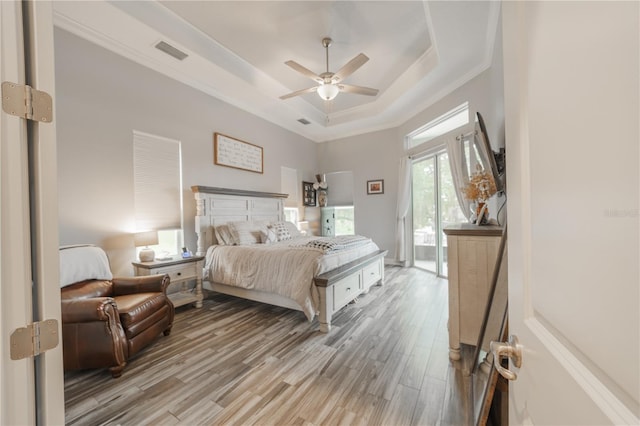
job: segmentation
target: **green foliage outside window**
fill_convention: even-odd
[[[335,235],[355,235],[354,216],[354,208],[351,206],[347,207],[335,207]]]

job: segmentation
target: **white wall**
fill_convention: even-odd
[[[297,169],[304,180],[311,180],[318,170],[315,143],[112,53],[62,30],[55,28],[56,69],[56,112],[58,147],[60,244],[92,243],[104,247],[109,255],[114,273],[118,275],[132,275],[131,261],[136,259],[131,233],[134,229],[133,164],[132,131],[137,130],[182,141],[184,223],[185,243],[194,252],[196,247],[196,236],[194,228],[195,204],[190,187],[196,185],[224,187],[273,192],[281,192],[281,166]],[[220,132],[264,147],[264,175],[213,165],[213,132]]]

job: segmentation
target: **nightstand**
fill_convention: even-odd
[[[204,263],[204,256],[194,256],[189,258],[185,258],[177,257],[171,260],[163,261],[155,260],[151,262],[132,262],[135,276],[145,276],[159,274],[168,274],[170,277],[170,287],[177,285],[181,286],[179,291],[171,293],[167,292],[168,296],[176,308],[177,307],[194,302],[196,308],[201,308],[203,299],[202,284],[202,271]],[[191,290],[187,288],[187,284],[194,279],[196,283],[195,288]]]

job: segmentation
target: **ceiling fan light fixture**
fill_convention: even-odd
[[[322,99],[327,101],[332,100],[337,96],[339,92],[339,88],[334,84],[326,84],[322,83],[317,89],[318,94]]]
[[[328,49],[332,41],[329,37],[322,38],[322,44],[326,52],[326,71],[320,74],[316,74],[303,66],[292,60],[287,61],[284,63],[294,70],[311,79],[318,83],[318,86],[300,90],[281,96],[280,99],[286,99],[316,91],[322,100],[329,101],[333,100],[340,92],[370,96],[376,96],[379,90],[366,87],[351,85],[342,83],[345,78],[349,76],[370,59],[366,56],[362,52],[352,59],[339,70],[335,73],[329,71],[329,53]]]

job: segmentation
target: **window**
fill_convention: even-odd
[[[413,265],[433,272],[441,276],[446,276],[448,272],[446,253],[447,240],[443,230],[448,225],[466,220],[457,200],[457,196],[446,149],[445,135],[462,130],[469,122],[469,103],[466,102],[429,122],[406,137],[408,150],[430,141],[430,143],[415,150],[421,152],[413,156],[412,167],[412,205],[413,227]],[[467,158],[475,156],[468,148],[464,151]]]
[[[163,255],[172,256],[181,253],[181,247],[183,246],[182,239],[183,234],[181,229],[176,229],[172,230],[158,230],[158,245],[152,247],[158,256],[159,257],[163,257]]]
[[[452,224],[466,221],[458,203],[449,163],[448,155],[444,150],[437,154],[414,160],[412,167],[412,185],[414,265],[442,276],[448,276],[448,264],[446,256],[447,239],[442,229]]]
[[[354,206],[342,206],[340,207],[334,207],[335,227],[335,235],[355,235]]]
[[[298,170],[282,166],[281,167],[281,192],[289,196],[283,200],[286,208],[297,208],[299,205],[299,194],[301,187],[301,182],[298,178]]]
[[[325,177],[328,188],[328,201],[327,205],[333,209],[334,221],[334,235],[355,235],[354,206],[354,183],[353,172],[349,171],[337,171],[325,173]]]
[[[134,199],[136,232],[154,230],[158,231],[159,244],[152,247],[156,253],[172,255],[180,253],[183,242],[182,226],[183,222],[182,210],[181,145],[179,141],[169,139],[136,131],[133,133],[134,167]]]
[[[299,227],[299,221],[300,213],[298,207],[300,203],[299,198],[301,183],[298,177],[298,170],[282,166],[281,167],[281,192],[289,195],[284,201],[284,214],[285,220],[294,224]]]
[[[467,102],[453,109],[431,121],[422,127],[407,136],[407,148],[409,149],[434,139],[469,123],[469,105]]]
[[[299,220],[298,217],[299,211],[298,213],[298,208],[285,207],[284,209],[284,213],[285,221],[291,222],[297,225]]]

